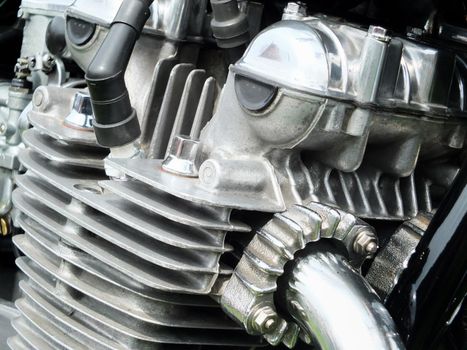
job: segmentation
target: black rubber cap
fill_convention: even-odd
[[[266,108],[271,104],[275,97],[277,92],[277,87],[266,84],[237,74],[235,77],[235,91],[238,99],[241,105],[245,108],[252,111],[259,111]]]
[[[65,37],[66,33],[66,26],[65,19],[60,16],[55,16],[49,23],[46,31],[46,35],[45,42],[46,40],[46,45],[50,53],[54,55],[59,56],[65,51],[66,47],[66,41]]]
[[[66,26],[66,31],[69,39],[74,45],[81,46],[85,44],[90,41],[94,34],[96,28],[96,24],[90,23],[83,20],[72,17],[67,17]]]

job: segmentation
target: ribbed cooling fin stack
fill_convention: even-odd
[[[427,185],[427,179],[420,179],[416,180],[415,173],[402,177],[386,174],[379,170],[370,166],[361,166],[358,170],[351,172],[343,172],[323,165],[317,162],[313,162],[307,166],[310,171],[311,181],[314,186],[314,200],[341,208],[362,218],[379,219],[407,220],[413,217],[421,210],[431,210],[432,204],[429,189],[422,191],[419,187]]]
[[[149,158],[164,159],[169,149],[171,143],[176,135],[184,135],[194,139],[198,138],[201,130],[212,116],[214,106],[218,91],[218,87],[214,78],[209,76],[204,70],[196,68],[193,64],[185,63],[177,63],[176,58],[167,58],[158,62],[154,77],[154,85],[150,93],[150,101],[143,119],[142,126],[141,147]]]
[[[180,135],[190,141],[197,142],[201,131],[212,116],[218,90],[216,80],[205,71],[187,63],[178,63],[173,57],[159,61],[156,69],[151,98],[153,102],[148,108],[157,118],[143,118],[143,134],[141,138],[141,146],[147,158],[125,159],[107,159],[107,164],[116,170],[125,181],[100,181],[99,186],[140,207],[191,227],[214,231],[227,240],[227,234],[232,233],[234,237],[242,233],[249,233],[252,229],[243,223],[230,219],[232,209],[216,207],[208,204],[209,201],[201,202],[195,198],[180,196],[178,191],[173,191],[176,184],[165,186],[154,180],[154,176],[166,176],[169,182],[178,177],[162,168],[162,160],[169,155],[176,138]],[[216,298],[216,292],[230,277],[233,266],[225,266],[220,272],[219,276],[212,288],[212,295]],[[223,252],[229,254],[228,258],[224,255],[225,260],[232,261],[234,248],[230,247]],[[120,166],[120,161],[124,163],[128,160],[130,167]]]
[[[228,220],[228,212],[214,208],[208,209],[174,197],[161,190],[136,181],[109,181],[103,170],[103,160],[108,152],[97,146],[92,131],[70,129],[64,122],[64,114],[57,114],[57,105],[71,105],[64,100],[67,94],[54,88],[41,88],[43,93],[48,94],[46,101],[54,101],[53,106],[35,106],[30,115],[31,122],[35,127],[26,133],[24,139],[28,147],[19,157],[27,172],[17,178],[18,188],[13,192],[14,203],[21,213],[18,223],[26,233],[14,237],[14,242],[25,255],[17,260],[18,265],[28,278],[20,284],[23,294],[16,304],[22,315],[13,322],[17,335],[9,339],[11,349],[141,349],[193,345],[220,346],[251,346],[258,343],[257,339],[249,336],[236,324],[228,318],[208,294],[212,292],[219,277],[232,274],[231,268],[222,264],[219,258],[232,248],[224,242],[227,231],[249,232],[250,228],[242,223]]]

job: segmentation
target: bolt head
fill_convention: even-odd
[[[302,2],[288,2],[286,8],[285,6],[284,13],[285,15],[289,15],[301,17],[305,17],[307,14],[307,5]]]
[[[378,26],[370,26],[368,30],[368,35],[379,41],[387,42],[391,39],[389,38],[391,37],[387,36],[387,31],[385,28]]]

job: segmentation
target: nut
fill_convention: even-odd
[[[295,19],[305,17],[307,16],[307,7],[305,3],[301,2],[289,2],[285,8],[284,9],[282,20],[292,19]]]
[[[378,243],[376,235],[372,231],[364,230],[359,233],[355,238],[353,245],[354,251],[358,254],[367,256],[373,254],[377,251],[378,247]]]
[[[198,177],[198,170],[196,162],[198,154],[199,141],[180,135],[176,135],[170,147],[169,153],[162,165],[163,169],[176,174],[189,177]],[[209,173],[209,169],[205,171]]]
[[[370,26],[368,30],[368,35],[376,39],[377,40],[384,42],[386,42],[390,41],[390,37],[388,36],[387,35],[387,31],[385,28],[378,26]]]
[[[252,325],[254,330],[262,334],[271,332],[275,329],[277,325],[278,317],[275,311],[272,307],[268,306],[263,307],[258,309],[254,314],[252,318],[253,320]]]

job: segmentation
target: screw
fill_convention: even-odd
[[[263,307],[258,309],[254,314],[252,318],[253,320],[253,328],[258,332],[263,334],[268,333],[274,330],[277,325],[277,315],[275,311],[272,307],[268,306]]]
[[[353,246],[354,251],[359,254],[364,255],[369,255],[373,254],[377,251],[378,247],[377,237],[373,232],[368,230],[363,231],[359,232],[354,241]]]
[[[34,68],[36,65],[36,58],[34,57],[30,57],[28,60],[29,66],[30,68]]]
[[[385,42],[389,42],[391,37],[387,36],[387,31],[385,28],[378,26],[370,26],[368,30],[368,35],[379,41]]]
[[[0,134],[4,134],[6,132],[7,128],[6,124],[5,123],[1,123],[0,126]]]

